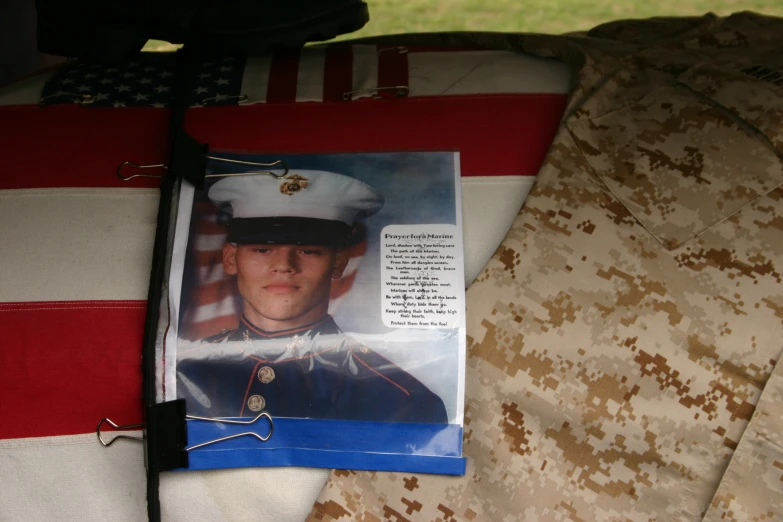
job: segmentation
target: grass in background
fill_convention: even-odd
[[[779,0],[367,0],[370,11],[370,20],[364,28],[356,32],[340,36],[335,40],[341,40],[385,34],[420,32],[464,31],[533,32],[554,34],[586,30],[609,21],[633,18],[647,18],[657,16],[700,16],[708,12],[724,16],[739,11],[753,11],[773,16],[783,16],[783,1]],[[150,40],[144,50],[170,51],[179,48],[166,42]]]

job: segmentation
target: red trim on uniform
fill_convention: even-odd
[[[0,307],[0,329],[3,333],[3,344],[0,353],[0,398],[0,439],[68,435],[94,432],[98,419],[108,417],[121,424],[141,423],[142,417],[142,384],[140,359],[146,308],[145,301],[68,301],[50,302],[3,303]]]
[[[377,83],[378,87],[408,87],[409,83],[408,52],[400,52],[399,46],[378,46],[378,79]],[[395,98],[397,94],[395,90],[390,90],[380,89],[377,94],[382,97],[387,98]]]
[[[294,52],[276,53],[273,57],[270,67],[266,103],[291,103],[296,101],[296,95],[300,54],[299,50]]]
[[[413,379],[416,379],[411,374],[400,368],[394,362],[380,354],[376,352],[375,351],[375,355],[381,359],[382,359],[391,365],[397,368],[403,373],[404,373],[409,376]],[[422,384],[425,388],[430,389],[426,387],[426,386]]]
[[[343,101],[343,94],[352,90],[353,80],[353,54],[351,45],[335,45],[330,46],[326,49],[324,69],[323,98],[324,101]]]
[[[266,338],[277,338],[309,330],[321,325],[332,318],[328,315],[316,322],[300,327],[292,329],[274,332],[266,332],[259,329],[247,320],[243,314],[239,320],[250,330]]]
[[[366,367],[379,376],[383,378],[383,379],[397,387],[407,395],[410,396],[410,392],[403,387],[386,376],[382,374],[370,366],[364,361],[360,358],[358,354],[351,348],[351,352],[354,357]]]

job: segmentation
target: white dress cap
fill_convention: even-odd
[[[261,218],[294,217],[339,221],[351,226],[357,221],[379,212],[385,202],[382,195],[373,187],[355,178],[327,171],[305,170],[291,170],[283,179],[266,174],[226,177],[217,182],[209,189],[208,196],[213,203],[236,218]],[[284,171],[271,171],[277,175],[282,175]]]

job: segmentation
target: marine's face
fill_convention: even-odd
[[[327,314],[332,280],[341,276],[348,259],[344,252],[331,247],[291,245],[239,245],[225,244],[223,252],[223,262],[226,273],[237,276],[238,289],[244,301],[244,312],[247,318],[258,327],[268,331],[276,331],[294,328],[315,322]]]

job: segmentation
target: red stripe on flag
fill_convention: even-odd
[[[91,108],[74,105],[40,107],[0,107],[0,140],[3,152],[3,163],[0,189],[63,187],[158,187],[159,180],[147,178],[136,178],[131,181],[122,181],[117,178],[116,170],[123,161],[132,161],[138,164],[158,164],[164,161],[170,112],[166,109],[144,108]]]
[[[394,89],[388,90],[382,88],[384,87],[407,87],[409,83],[408,54],[407,50],[403,52],[399,47],[378,46],[378,95],[385,98],[393,98],[397,96],[397,91]]]
[[[300,52],[295,52],[279,53],[275,54],[270,65],[269,80],[267,92],[267,103],[284,103],[295,102],[297,86]]]
[[[557,130],[567,97],[559,94],[498,94],[386,100],[364,99],[350,103],[264,104],[236,107],[213,107],[188,111],[186,126],[196,139],[209,144],[212,150],[219,149],[250,152],[333,152],[421,150],[460,150],[462,176],[495,175],[535,175]],[[116,176],[116,168],[124,161],[155,164],[164,162],[170,111],[151,108],[96,108],[68,105],[64,106],[0,108],[0,139],[4,153],[0,189],[63,187],[157,187],[160,181],[146,177],[121,182]],[[344,88],[331,87],[341,94]]]
[[[323,97],[323,101],[343,101],[343,94],[351,91],[353,83],[353,59],[352,46],[348,45],[337,45],[326,48],[324,76]]]
[[[120,424],[141,423],[142,397],[140,356],[146,305],[145,301],[70,301],[58,302],[0,303],[0,329],[3,333],[3,348],[0,352],[0,420],[0,439],[78,434],[93,432],[101,418],[108,416]]]
[[[350,103],[256,105],[247,107],[204,108],[193,114],[188,126],[194,136],[209,143],[214,150],[242,152],[261,151],[268,153],[299,153],[459,150],[462,176],[536,175],[545,157],[557,129],[565,106],[566,96],[550,94],[518,95],[502,94],[385,100],[364,99]],[[279,125],[269,125],[269,121],[284,122]],[[216,133],[216,127],[231,131]]]

